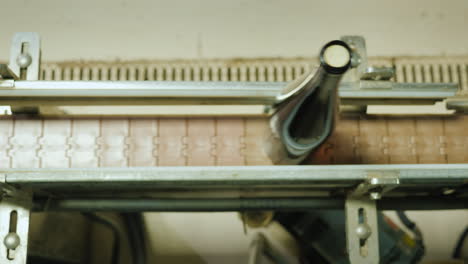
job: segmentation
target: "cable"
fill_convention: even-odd
[[[455,248],[452,255],[452,258],[457,259],[461,258],[462,257],[461,255],[464,242],[468,236],[468,227],[466,227],[464,231],[460,236],[458,240]]]
[[[417,240],[421,240],[422,242],[422,234],[420,230],[414,222],[410,220],[404,211],[397,211],[397,214],[400,220],[408,229],[412,231],[415,236],[416,241]]]
[[[131,253],[133,261],[133,264],[146,264],[146,254],[145,235],[143,226],[144,226],[143,218],[141,213],[122,213],[121,215],[124,221],[127,231],[128,238],[131,249]]]
[[[112,247],[111,264],[118,264],[119,260],[120,252],[120,236],[119,229],[110,221],[93,213],[82,213],[82,215],[83,215],[92,221],[100,224],[104,226],[109,228],[112,231],[114,238]]]
[[[416,255],[416,259],[420,259],[425,253],[425,247],[422,233],[416,224],[416,223],[410,220],[404,211],[396,211],[397,215],[402,223],[414,234],[415,241],[419,244],[421,249]]]

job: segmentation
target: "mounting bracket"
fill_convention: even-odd
[[[35,81],[39,80],[41,59],[40,42],[40,37],[38,33],[34,32],[19,32],[14,35],[11,45],[9,68],[14,74],[16,77],[15,79],[30,81]],[[39,107],[34,106],[32,107],[16,107],[12,106],[11,111],[14,114],[21,114],[34,115],[39,114]]]
[[[0,263],[19,264],[27,264],[28,237],[30,216],[30,211],[32,204],[32,192],[16,189],[5,183],[5,175],[2,173],[0,187],[1,192],[0,211],[0,238],[3,242],[0,247]]]
[[[379,254],[378,221],[376,205],[376,200],[380,199],[384,193],[398,186],[399,184],[399,174],[393,171],[383,172],[377,172],[369,171],[367,180],[357,186],[348,196],[345,202],[346,228],[346,236],[348,253],[351,264],[378,264],[380,259]]]
[[[10,58],[9,67],[14,74],[20,78],[18,79],[25,80],[34,81],[39,80],[40,66],[40,37],[38,33],[34,32],[20,32],[15,34],[12,40],[10,54]]]

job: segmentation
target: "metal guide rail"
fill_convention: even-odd
[[[108,201],[123,199],[136,201],[124,210],[149,211],[154,210],[158,211],[158,199],[169,201],[176,198],[188,199],[199,198],[203,201],[213,199],[214,204],[218,198],[238,200],[258,199],[258,204],[251,204],[246,208],[225,207],[227,211],[247,209],[253,210],[264,209],[275,209],[275,203],[263,204],[259,201],[271,201],[294,197],[295,203],[279,205],[281,209],[305,209],[309,206],[299,200],[313,201],[314,197],[324,202],[330,199],[337,201],[351,194],[377,200],[383,197],[389,200],[409,199],[414,198],[426,209],[434,205],[437,209],[440,204],[426,203],[424,199],[431,201],[459,198],[465,202],[468,197],[466,190],[468,182],[468,164],[430,165],[416,165],[322,165],[280,166],[158,167],[79,169],[9,169],[0,171],[3,176],[4,185],[34,193],[36,209],[41,210],[102,210],[125,209],[115,203],[116,208],[108,207],[99,208],[99,203],[94,202],[102,199]],[[81,208],[61,207],[63,201],[72,201],[86,198],[90,204]],[[186,207],[179,207],[178,210],[210,210],[208,203],[197,209],[197,203],[188,203]],[[467,206],[466,203],[447,204],[450,208]],[[148,201],[155,199],[153,204],[145,203],[138,205],[139,199]],[[396,209],[414,204],[394,204]],[[309,205],[324,208],[328,205],[316,203]],[[218,206],[215,210],[223,210]]]
[[[93,98],[87,103],[110,104],[120,104],[124,102],[129,104],[160,103],[166,101],[166,104],[224,104],[228,103],[247,104],[270,104],[279,102],[278,96],[287,83],[281,82],[173,82],[151,81],[2,81],[0,85],[0,102],[6,104],[11,103],[27,105],[33,102],[46,102],[51,105],[61,105],[65,104],[76,105],[84,104],[86,99]],[[449,97],[454,96],[457,88],[456,84],[412,83],[391,83],[384,81],[361,81],[359,89],[353,89],[353,84],[344,82],[340,87],[339,93],[342,100],[358,100],[363,104],[362,100],[396,100],[400,99],[415,100],[438,100]]]
[[[247,105],[260,105],[267,106],[266,113],[269,107],[287,99],[283,93],[287,83],[281,82],[181,82],[159,81],[41,81],[39,77],[40,57],[40,39],[38,33],[17,33],[14,37],[11,48],[10,65],[0,65],[0,104],[10,106],[13,114],[29,113],[66,116],[72,114],[63,111],[41,110],[41,108],[64,106],[115,105],[149,106],[154,105],[220,105],[224,104]],[[346,36],[341,38],[353,48],[352,68],[346,75],[340,86],[339,93],[342,106],[350,106],[353,111],[362,111],[368,105],[407,104],[431,105],[438,101],[442,101],[455,96],[458,90],[458,83],[398,83],[394,81],[395,71],[392,67],[372,67],[368,65],[364,38],[356,36]],[[156,110],[153,115],[159,115]],[[142,110],[147,114],[148,110]]]
[[[0,257],[10,261],[5,263],[26,263],[29,211],[110,211],[129,212],[152,211],[233,211],[270,210],[289,211],[344,208],[347,214],[347,240],[351,263],[378,263],[378,239],[376,210],[403,210],[468,209],[468,164],[434,165],[376,165],[274,166],[198,167],[150,167],[128,168],[72,169],[4,169],[0,171],[3,195],[0,211],[0,231],[4,241]],[[364,211],[366,216],[364,224],[357,215]],[[368,242],[355,244],[355,240]]]

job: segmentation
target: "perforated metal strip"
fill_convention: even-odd
[[[88,62],[48,63],[42,64],[41,79],[46,80],[147,80],[170,81],[290,81],[307,71],[316,67],[315,59],[309,58],[299,59],[269,59],[257,60],[253,59],[237,60],[211,60],[189,61],[157,61],[135,62]],[[373,66],[393,66],[396,70],[396,82],[458,82],[464,92],[468,92],[468,56],[461,57],[405,57],[383,58],[371,58],[369,62]]]
[[[419,83],[426,82],[430,83],[435,82],[450,82],[459,83],[462,93],[468,93],[468,57],[464,56],[459,57],[444,57],[410,58],[396,58],[394,62],[396,70],[396,80],[399,82],[415,82]]]

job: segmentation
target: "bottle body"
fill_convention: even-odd
[[[313,73],[309,73],[304,76],[287,87],[285,95],[276,106],[273,114],[270,120],[270,127],[271,131],[266,140],[265,149],[274,164],[296,164],[302,161],[306,156],[320,145],[332,133],[335,116],[338,110],[339,100],[337,91],[342,77],[350,66],[351,56],[351,52],[348,46],[342,41],[332,41],[323,47],[320,56],[321,63],[319,68]]]

